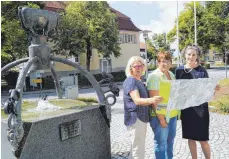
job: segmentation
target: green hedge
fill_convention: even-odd
[[[3,74],[2,79],[6,81],[8,86],[16,86],[17,81],[19,74],[19,72],[15,71],[8,71],[4,76]]]
[[[205,64],[202,66],[206,69],[210,69],[210,64]]]

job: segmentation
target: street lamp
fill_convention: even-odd
[[[179,15],[178,4],[178,0],[177,2],[177,16],[176,27],[177,31],[176,29],[177,33],[177,46],[178,60],[178,66],[180,66],[181,61],[181,57],[179,49]]]
[[[145,41],[145,55],[146,59],[145,57],[146,63],[146,74],[145,75],[147,81],[148,75],[148,63],[147,50],[147,45],[148,33],[152,32],[151,31],[145,30],[143,30],[143,37]]]
[[[226,79],[227,77],[227,66],[229,59],[228,61],[229,57],[229,53],[226,52],[226,47],[225,50],[225,67]]]
[[[197,29],[196,16],[196,2],[194,0],[194,20],[195,34],[195,44],[197,47]]]

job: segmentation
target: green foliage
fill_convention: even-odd
[[[216,109],[212,111],[214,111],[224,113],[229,113],[229,95],[227,94],[222,96],[218,99],[210,102],[209,103],[210,106],[214,106]],[[228,87],[229,85],[229,79],[223,79],[219,81],[220,86],[223,87]]]
[[[28,53],[28,43],[27,36],[25,32],[20,26],[18,15],[18,7],[21,6],[26,6],[34,8],[38,8],[43,7],[43,3],[34,1],[35,2],[21,1],[3,1],[1,4],[1,29],[1,45],[2,43],[1,50],[1,66],[3,66],[10,62],[23,57],[26,57]]]
[[[216,2],[212,1],[210,2],[206,2],[206,9],[204,10],[204,14],[201,20],[203,25],[199,28],[199,32],[203,33],[201,37],[200,35],[200,45],[201,45],[206,48],[210,48],[210,44],[212,44],[211,46],[218,49],[221,52],[223,52],[224,48],[229,46],[228,37],[229,29],[228,25],[229,19],[229,2],[222,2],[224,1],[219,2],[215,1]]]
[[[17,79],[19,75],[19,72],[15,71],[8,71],[7,74],[2,75],[2,79],[6,81],[7,82],[7,86],[14,86],[14,88],[17,82]]]
[[[152,40],[155,48],[156,48],[156,50],[160,52],[161,51],[169,51],[169,45],[166,41],[166,35],[165,33],[163,34],[155,34],[152,36]]]
[[[214,101],[212,101],[208,104],[215,107],[217,109],[214,111],[225,113],[229,113],[229,95],[223,95],[225,96],[221,96],[218,100]]]
[[[226,78],[222,80],[221,79],[219,83],[221,87],[226,86],[228,85],[229,87],[229,79],[227,78]]]
[[[147,46],[147,57],[149,60],[150,62],[152,59],[156,59],[157,54],[157,50],[153,44],[151,40],[147,40],[146,42]]]
[[[202,6],[199,2],[196,2],[196,8],[197,12],[196,16],[197,22],[197,42],[199,46],[201,46],[203,53],[207,53],[207,50],[212,49],[217,50],[222,53],[224,48],[229,48],[229,38],[228,34],[229,30],[229,2],[223,1],[205,1],[206,7]],[[190,2],[185,4],[185,9],[180,13],[179,20],[179,41],[180,41],[179,45],[180,51],[189,44],[194,44],[194,3]],[[175,40],[176,36],[176,24],[173,29],[168,33],[168,39],[171,43]]]
[[[206,64],[206,63],[202,66],[206,69],[210,69],[210,64]]]
[[[86,53],[87,57],[87,69],[90,70],[90,61],[92,54],[92,49],[94,48],[98,50],[98,52],[106,58],[113,54],[117,58],[120,54],[120,48],[118,43],[119,33],[118,27],[115,16],[110,10],[107,2],[103,1],[96,1],[74,2],[67,2],[67,6],[65,9],[65,14],[62,19],[59,29],[59,38],[54,39],[55,45],[55,49],[57,54],[61,53],[67,55],[75,55],[78,53]]]
[[[164,33],[162,34],[154,34],[152,37],[152,41],[150,40],[147,41],[147,51],[148,59],[150,60],[154,59],[155,66],[153,67],[156,67],[156,63],[157,55],[159,52],[168,51],[170,51],[170,47],[166,40],[166,36],[168,36]]]
[[[158,67],[151,65],[148,67],[148,71],[151,71],[156,69]]]
[[[188,3],[186,3],[184,9],[180,14],[179,19],[179,47],[181,51],[185,46],[186,46],[189,44],[194,44],[194,3],[192,2]],[[197,31],[201,25],[201,21],[200,20],[203,15],[203,11],[204,7],[199,4],[201,3],[197,2],[196,1],[196,5],[197,15],[196,13],[197,19]],[[171,43],[172,42],[176,39],[176,24],[173,29],[168,33],[168,39]],[[199,31],[197,36],[199,37],[200,33]],[[199,39],[198,42],[199,44]]]

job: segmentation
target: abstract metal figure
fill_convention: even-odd
[[[8,130],[7,135],[10,142],[12,146],[12,151],[16,157],[20,157],[20,153],[22,148],[20,147],[24,133],[23,125],[21,117],[21,108],[23,89],[24,82],[28,71],[33,71],[47,69],[51,69],[52,75],[55,85],[57,94],[59,99],[62,98],[62,93],[60,84],[55,70],[51,63],[53,61],[60,62],[74,67],[80,71],[90,82],[96,91],[99,101],[100,106],[100,110],[109,128],[110,126],[111,112],[110,107],[106,104],[106,100],[103,92],[99,84],[91,73],[90,73],[84,68],[78,64],[74,62],[64,59],[57,57],[51,56],[51,49],[48,47],[47,42],[48,35],[51,30],[56,29],[58,22],[59,18],[59,14],[57,13],[45,10],[29,8],[24,7],[22,8],[18,7],[18,14],[21,21],[22,28],[26,30],[29,36],[30,44],[28,48],[29,52],[29,58],[20,59],[4,66],[1,70],[2,74],[3,74],[7,71],[13,67],[22,63],[27,62],[24,68],[20,72],[19,76],[17,80],[16,88],[10,91],[10,96],[8,100],[4,105],[4,113],[9,114],[8,121]]]
[[[116,102],[116,97],[120,96],[119,95],[119,92],[120,90],[116,84],[112,82],[114,81],[114,80],[112,75],[110,74],[105,73],[107,72],[102,72],[102,76],[103,78],[99,83],[99,84],[108,83],[109,83],[108,87],[110,88],[103,93],[105,94],[109,92],[113,93],[111,94],[109,94],[105,96],[106,102],[107,105],[109,106],[113,106]]]

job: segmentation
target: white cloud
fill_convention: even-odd
[[[159,2],[156,2],[160,9],[160,11],[158,14],[158,18],[151,20],[149,24],[147,25],[140,25],[139,28],[143,30],[147,30],[146,29],[151,31],[153,32],[148,35],[151,36],[152,36],[153,33],[159,33],[168,32],[173,28],[175,24],[175,20],[177,16],[177,2],[175,1],[167,1],[169,2],[161,1],[163,2],[157,1]],[[180,1],[178,3],[178,12],[182,11],[184,9],[184,5],[187,1],[186,2]],[[140,39],[140,41],[144,41],[144,40],[141,34]]]
[[[119,1],[107,1],[107,2],[109,5],[117,3]]]
[[[145,5],[149,5],[155,3],[154,1],[135,1],[136,3]]]

